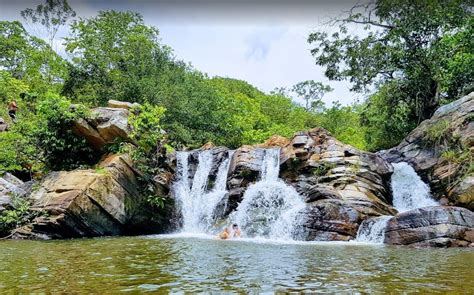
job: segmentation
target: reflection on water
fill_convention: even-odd
[[[318,244],[274,244],[243,241],[223,241],[185,237],[162,236],[157,237],[111,238],[40,242],[32,241],[0,241],[0,291],[17,292],[103,292],[112,293],[120,291],[188,292],[209,291],[243,291],[256,293],[278,291],[311,291],[342,292],[355,291],[372,293],[409,291],[473,293],[474,253],[473,249],[418,249],[334,243]]]

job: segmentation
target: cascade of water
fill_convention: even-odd
[[[402,162],[393,164],[394,172],[391,179],[393,196],[393,205],[399,212],[403,212],[418,208],[438,205],[437,202],[430,198],[430,190],[428,185],[422,181],[420,177],[408,163]]]
[[[228,158],[223,161],[219,166],[216,178],[213,189],[207,193],[203,196],[202,211],[202,219],[200,223],[202,227],[201,228],[208,232],[210,230],[211,230],[214,224],[214,212],[217,206],[222,199],[227,193],[226,187],[227,181],[228,172],[231,160],[233,155],[233,151],[229,151]]]
[[[264,237],[275,239],[291,239],[293,238],[298,219],[298,212],[304,208],[305,204],[302,198],[293,187],[286,184],[278,178],[279,170],[279,149],[266,149],[262,165],[261,174],[261,179],[256,183],[248,187],[244,194],[243,199],[236,210],[231,217],[232,221],[239,224],[242,230],[247,236]]]
[[[402,162],[392,164],[394,168],[394,172],[391,179],[391,184],[393,195],[393,206],[397,209],[399,213],[414,209],[425,207],[438,205],[437,202],[430,198],[430,190],[428,185],[422,181],[420,177],[412,167],[407,163]],[[368,219],[361,223],[357,235],[356,241],[375,243],[383,243],[386,227],[392,216],[382,216],[380,217]]]
[[[382,216],[378,217],[365,220],[360,224],[357,235],[356,242],[362,242],[380,244],[384,242],[385,233],[385,229],[389,220],[393,217],[391,216]]]
[[[229,151],[229,156],[219,166],[215,183],[213,188],[209,193],[207,190],[207,185],[213,162],[213,156],[211,151],[203,151],[198,154],[198,164],[191,185],[189,179],[189,152],[177,152],[177,165],[178,167],[177,180],[174,185],[174,192],[176,197],[179,201],[183,218],[183,231],[187,232],[198,233],[206,232],[212,225],[212,213],[219,202],[226,193],[226,180],[231,158],[233,153]]]

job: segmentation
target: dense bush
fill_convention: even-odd
[[[77,136],[72,132],[71,128],[74,121],[79,118],[85,118],[89,115],[86,108],[80,105],[72,105],[70,101],[58,95],[48,95],[38,103],[37,109],[38,125],[34,134],[37,147],[41,152],[42,158],[47,167],[53,170],[72,169],[79,167],[81,165],[94,163],[99,155],[86,143],[85,139]]]
[[[4,210],[0,213],[0,238],[10,233],[11,230],[16,228],[24,224],[33,217],[32,211],[31,213],[29,209],[31,205],[27,199],[16,196],[11,196],[12,204],[11,208]]]

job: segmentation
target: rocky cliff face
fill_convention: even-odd
[[[12,196],[25,197],[29,192],[32,187],[28,184],[23,183],[21,180],[9,173],[6,173],[0,177],[0,214],[4,210],[12,208]]]
[[[474,240],[473,195],[472,162],[474,93],[448,105],[440,108],[431,119],[424,122],[416,129],[397,147],[375,154],[358,150],[335,139],[325,130],[320,128],[298,133],[289,139],[277,136],[260,145],[243,146],[234,151],[230,164],[227,181],[227,194],[218,205],[215,211],[216,219],[224,218],[236,210],[241,201],[248,186],[258,181],[266,148],[280,147],[280,179],[294,188],[305,200],[305,208],[300,212],[302,223],[301,239],[325,241],[347,241],[355,238],[360,225],[364,220],[384,215],[395,216],[388,222],[384,243],[400,245],[423,246],[473,246]],[[175,229],[179,226],[178,206],[169,205],[165,210],[158,210],[149,204],[141,192],[143,188],[138,180],[140,172],[135,169],[126,155],[108,155],[93,169],[53,172],[44,179],[29,197],[33,200],[33,209],[39,213],[31,224],[16,230],[14,238],[67,238],[112,235],[157,233]],[[390,183],[393,168],[390,162],[407,161],[428,181],[437,199],[443,204],[452,204],[467,208],[440,206],[421,208],[399,214],[393,207]],[[129,140],[128,114],[132,104],[121,102],[111,102],[109,107],[93,109],[93,119],[76,122],[74,131],[84,138],[102,154],[105,145],[118,139]],[[230,154],[229,148],[207,145],[189,153],[189,177],[193,178],[197,168],[199,154],[203,149],[212,151],[213,159],[208,185],[212,187],[220,165]],[[172,154],[154,178],[157,194],[172,197],[170,190],[174,177],[176,161]],[[0,180],[0,211],[8,205],[12,192],[28,195],[28,188],[11,176],[5,174]]]
[[[462,98],[438,109],[431,119],[424,121],[415,129],[397,146],[389,150],[380,152],[381,156],[390,162],[408,162],[430,186],[434,197],[443,204],[459,206],[474,210],[474,175],[472,169],[472,164],[474,148],[474,92]]]
[[[140,171],[136,170],[128,156],[124,155],[106,155],[94,169],[81,169],[77,170],[52,172],[41,181],[29,196],[31,203],[31,209],[37,216],[31,223],[14,231],[13,238],[52,239],[87,237],[114,235],[131,235],[157,233],[169,230],[171,215],[174,211],[172,202],[167,202],[167,208],[161,209],[148,202],[143,183],[139,181]],[[102,148],[107,144],[119,139],[130,141],[129,136],[131,129],[128,123],[129,110],[133,105],[125,102],[111,101],[109,107],[92,109],[92,119],[77,121],[73,128],[76,134],[85,138],[91,146],[98,149],[97,153],[103,153]],[[4,175],[0,180],[0,208],[7,206],[10,201],[7,197],[13,193],[27,195],[25,191],[20,188],[21,181],[17,181],[8,175]],[[171,172],[166,169],[155,178],[155,193],[164,196],[168,195],[171,178]]]
[[[474,213],[467,209],[458,207],[440,206],[430,207],[417,209],[402,213],[391,219],[388,223],[385,234],[385,243],[397,245],[406,245],[416,247],[461,247],[472,246],[474,242]]]
[[[390,194],[389,181],[392,170],[391,165],[375,154],[360,151],[336,140],[325,129],[317,128],[306,132],[301,132],[289,139],[274,137],[262,145],[250,146],[243,146],[235,151],[230,167],[228,183],[229,195],[222,203],[226,205],[222,212],[224,217],[236,209],[242,198],[246,188],[257,180],[262,164],[265,148],[277,146],[281,148],[280,159],[280,176],[286,183],[295,187],[299,194],[303,196],[307,204],[306,210],[302,213],[305,217],[304,226],[304,240],[349,240],[355,238],[359,224],[365,219],[373,216],[394,215],[396,211],[390,204]]]
[[[128,157],[119,155],[111,155],[102,160],[95,169],[54,172],[49,175],[41,182],[40,187],[30,196],[33,201],[32,210],[40,212],[39,216],[30,224],[16,231],[14,238],[68,238],[89,237],[111,235],[147,234],[165,231],[169,216],[162,215],[162,211],[154,210],[147,202],[145,197],[140,191],[139,182]]]

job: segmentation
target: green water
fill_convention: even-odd
[[[435,292],[474,293],[474,251],[470,249],[416,249],[381,246],[367,246],[344,244],[307,244],[303,245],[269,244],[241,241],[220,241],[208,239],[169,237],[129,237],[44,242],[30,241],[0,241],[0,293],[35,292],[113,293],[124,292],[137,293],[147,291],[158,293],[181,292],[238,292],[269,293],[282,291],[359,292],[377,293],[409,291]]]

